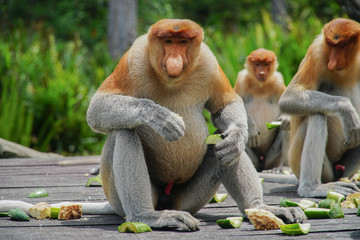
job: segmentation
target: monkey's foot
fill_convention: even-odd
[[[326,197],[329,190],[334,191],[342,194],[346,196],[352,193],[359,192],[360,192],[360,189],[353,183],[341,182],[337,181],[339,182],[334,182],[309,186],[298,188],[298,194],[302,197]]]
[[[127,216],[127,221],[132,222],[134,221],[141,222],[148,224],[152,228],[166,228],[177,229],[183,231],[195,231],[199,230],[199,221],[190,214],[190,213],[182,211],[166,210],[161,211],[156,211],[148,213],[145,213],[135,217],[131,217]]]
[[[258,208],[271,212],[275,215],[280,218],[286,223],[301,223],[305,220],[307,219],[306,216],[301,208],[297,207],[286,207],[288,208],[280,207],[276,207],[264,205],[260,207],[258,207]]]

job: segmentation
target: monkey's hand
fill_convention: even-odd
[[[195,231],[199,230],[199,221],[195,218],[189,213],[184,211],[165,210],[161,211],[152,211],[147,213],[143,213],[139,216],[133,217],[127,217],[127,221],[131,222],[135,221],[138,222],[142,222],[148,224],[152,228],[176,228],[182,231]]]
[[[301,208],[297,207],[286,207],[288,208],[281,207],[277,207],[269,206],[264,204],[259,207],[257,207],[257,208],[265,210],[271,212],[278,217],[282,219],[285,223],[289,224],[290,223],[301,223],[305,220],[307,219],[306,216]]]
[[[282,130],[289,131],[290,129],[290,116],[288,115],[281,115],[278,119],[278,121],[281,121],[280,129]]]
[[[248,132],[249,136],[248,140],[247,145],[251,148],[259,147],[260,145],[260,131],[257,126],[256,124],[250,116],[248,116]]]
[[[215,147],[215,156],[220,160],[222,164],[229,165],[229,166],[233,164],[240,159],[241,154],[242,154],[245,149],[246,137],[243,133],[242,129],[234,127],[229,129],[223,133],[221,134],[224,139],[216,144]]]
[[[332,182],[324,184],[319,184],[307,186],[299,186],[298,190],[298,194],[302,197],[326,197],[329,190],[334,191],[342,194],[346,196],[352,193],[359,192],[360,192],[360,189],[353,183],[349,183],[337,181],[338,182]]]
[[[348,98],[343,98],[346,99],[342,102],[344,103],[342,108],[341,109],[341,113],[343,117],[344,129],[346,137],[344,144],[344,146],[350,149],[354,148],[360,145],[360,123],[359,116],[356,111],[351,102]]]

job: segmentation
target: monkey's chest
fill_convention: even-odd
[[[178,114],[183,117],[186,126],[184,136],[180,139],[178,141],[168,142],[154,131],[148,127],[143,126],[138,128],[137,131],[142,141],[148,168],[151,179],[159,183],[168,183],[173,181],[178,184],[185,182],[193,176],[201,163],[205,154],[207,147],[204,142],[208,134],[207,126],[201,112],[195,111],[190,109],[185,112],[177,111]]]

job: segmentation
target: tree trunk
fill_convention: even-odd
[[[272,17],[274,22],[279,24],[286,25],[286,19],[288,15],[286,7],[286,0],[271,0],[271,4],[272,8],[271,13],[272,11]]]
[[[107,29],[108,43],[108,47],[110,55],[114,60],[118,60],[128,49],[136,38],[137,36],[137,0],[109,0],[108,7],[108,24]]]
[[[355,20],[358,22],[360,22],[360,0],[336,0],[337,3],[342,6],[343,9],[351,19]]]

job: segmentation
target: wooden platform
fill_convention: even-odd
[[[309,234],[304,236],[286,236],[279,230],[260,231],[254,229],[250,223],[245,221],[239,229],[222,229],[217,226],[216,220],[230,216],[237,216],[239,212],[233,199],[229,196],[223,203],[209,204],[195,215],[201,222],[200,231],[194,232],[164,231],[155,231],[148,233],[137,234],[119,233],[116,228],[125,220],[115,215],[83,215],[82,219],[65,221],[57,220],[40,220],[32,219],[28,222],[11,221],[6,217],[0,218],[0,239],[87,239],[208,239],[312,239],[360,239],[360,217],[357,217],[355,209],[345,211],[345,219],[337,219],[307,220],[311,225],[311,230]],[[58,159],[0,159],[0,200],[20,200],[32,203],[43,201],[50,203],[66,201],[106,201],[101,187],[84,187],[90,176],[88,174],[95,165],[71,166],[57,166]],[[279,206],[280,197],[286,197],[296,201],[300,201],[296,194],[296,185],[279,184],[263,182],[265,204]],[[27,198],[28,194],[38,187],[45,188],[49,194],[49,197],[33,199]],[[226,192],[223,186],[219,192]]]

